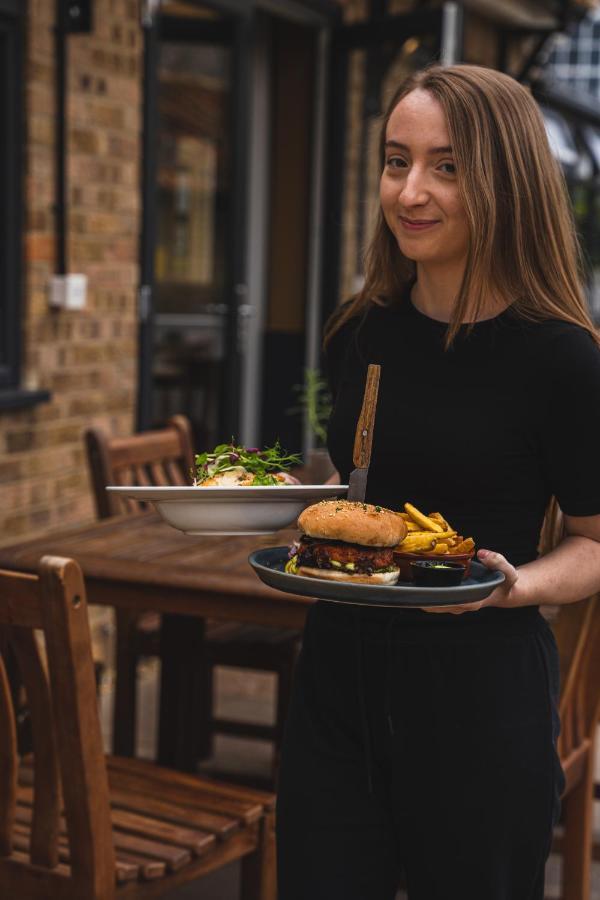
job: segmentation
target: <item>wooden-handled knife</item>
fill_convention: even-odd
[[[353,461],[355,468],[350,475],[347,500],[364,502],[366,493],[367,477],[371,456],[373,433],[381,369],[379,365],[369,364],[362,407],[357,424],[353,455]]]

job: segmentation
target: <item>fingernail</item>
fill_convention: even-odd
[[[491,554],[488,550],[479,550],[478,553],[478,557],[481,558],[485,558]]]

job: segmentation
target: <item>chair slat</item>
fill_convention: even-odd
[[[147,815],[143,815],[120,809],[112,809],[112,825],[119,830],[143,837],[147,837],[162,842],[187,849],[195,856],[202,856],[212,848],[216,841],[215,836],[197,829],[192,829],[181,824],[176,825],[155,819]]]
[[[12,842],[16,803],[17,775],[17,750],[15,717],[10,688],[2,656],[0,655],[0,807],[0,856],[9,856],[13,846]]]
[[[206,832],[213,834],[222,841],[240,829],[240,820],[236,817],[229,817],[201,810],[191,805],[177,805],[154,796],[115,788],[114,784],[120,780],[112,772],[109,776],[111,784],[110,796],[113,809],[117,808],[150,814],[165,821],[177,824],[182,823],[197,827]]]
[[[29,855],[30,850],[31,832],[28,826],[22,824],[17,822],[14,827],[13,842],[14,849],[21,851]],[[64,852],[58,855],[62,862],[66,861]],[[68,859],[68,851],[66,856]]]
[[[240,829],[240,818],[206,811],[194,806],[191,799],[181,805],[158,798],[155,794],[151,794],[120,789],[114,785],[127,783],[127,779],[120,776],[119,772],[109,772],[110,796],[113,820],[117,810],[142,814],[163,822],[179,826],[192,827],[202,832],[214,835],[220,840],[224,840]],[[26,758],[19,769],[18,803],[23,807],[32,806],[33,800],[31,758]]]
[[[119,850],[117,854],[117,862],[128,863],[135,865],[138,869],[138,879],[145,881],[150,881],[162,878],[166,873],[166,864],[161,861],[149,859],[138,855],[130,851]]]
[[[34,751],[34,806],[31,849],[32,863],[52,868],[58,864],[58,820],[60,808],[60,782],[52,716],[52,704],[46,676],[34,634],[30,629],[12,629],[11,641],[17,660],[21,676],[26,692],[31,721]]]
[[[184,471],[179,463],[171,459],[166,459],[164,463],[165,470],[170,484],[183,486],[191,484],[191,472]]]
[[[273,795],[265,792],[235,785],[218,783],[213,784],[207,780],[202,781],[200,790],[196,778],[192,775],[159,767],[145,760],[111,756],[108,761],[109,768],[114,771],[119,771],[133,775],[140,773],[147,779],[158,786],[179,786],[190,791],[190,802],[194,792],[205,793],[209,796],[224,798],[231,804],[231,808],[237,810],[243,819],[248,815],[254,820],[253,810],[257,807],[273,808],[274,802]]]
[[[154,462],[149,465],[152,478],[152,482],[157,486],[169,486],[169,481],[162,462]]]
[[[118,857],[116,859],[116,880],[118,884],[136,881],[140,880],[140,866],[131,860],[124,860]]]
[[[0,569],[0,597],[2,601],[0,605],[0,625],[15,625],[27,628],[39,628],[43,627],[41,611],[36,576],[23,573],[13,573]]]
[[[145,465],[146,464],[140,464],[134,467],[134,472],[135,484],[142,486],[147,486],[151,485],[151,481]]]
[[[16,821],[14,831],[20,838],[18,845],[19,849],[25,849],[29,854],[31,839],[31,816],[27,815],[28,821]],[[60,862],[69,864],[70,858],[68,842],[65,834],[59,837],[58,842],[58,858]],[[25,838],[26,846],[24,846],[24,840]],[[19,818],[24,818],[21,814]]]
[[[169,870],[173,872],[177,871],[189,863],[193,857],[187,849],[165,844],[149,839],[123,832],[116,828],[113,833],[115,847],[118,854],[121,850],[132,851],[139,855],[164,862]]]
[[[116,874],[116,881],[120,884],[132,881],[136,881],[141,876],[140,865],[132,860],[126,860],[121,858],[117,859]],[[19,850],[29,853],[31,834],[28,826],[18,823],[15,826],[15,847]],[[70,861],[70,855],[68,841],[66,835],[59,838],[59,862],[68,865]]]
[[[28,840],[18,842],[22,845],[13,850],[12,858],[31,864],[30,855],[28,845]],[[66,863],[59,863],[53,871],[65,876],[70,876],[70,866]]]
[[[228,797],[211,792],[204,780],[201,785],[194,788],[154,780],[151,776],[149,782],[145,772],[131,773],[115,772],[111,766],[110,757],[107,761],[108,766],[110,783],[141,793],[148,790],[149,783],[154,796],[160,799],[164,798],[182,805],[193,805],[204,811],[219,813],[237,817],[242,823],[249,824],[260,818],[262,809],[259,805],[248,806],[232,800]],[[169,774],[177,774],[170,771]]]
[[[113,483],[119,485],[125,486],[133,484],[133,476],[131,467],[127,466],[118,468],[114,467],[111,474]]]
[[[139,877],[145,880],[152,880],[164,876],[167,866],[166,860],[150,859],[146,856],[137,855],[129,848],[126,852],[122,848],[117,850],[117,881],[122,882],[133,880]],[[29,850],[29,837],[31,832],[33,792],[31,788],[20,786],[18,794],[19,801],[16,811],[14,830],[16,834],[27,837],[27,846],[23,847],[22,841],[19,845],[19,849]],[[70,852],[65,818],[62,814],[59,819],[59,834],[58,847],[59,861],[64,862],[70,862]],[[176,868],[181,867],[182,854],[176,851],[173,855],[173,861]],[[131,872],[131,865],[135,866],[135,872]]]

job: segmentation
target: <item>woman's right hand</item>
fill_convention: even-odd
[[[339,484],[341,483],[340,479],[340,475],[336,469],[329,477],[325,482],[325,484],[333,484],[331,485]]]

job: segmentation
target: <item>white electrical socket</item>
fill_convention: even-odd
[[[87,276],[83,274],[69,274],[65,275],[53,275],[50,282],[49,305],[54,308],[59,308],[69,310],[80,310],[84,308],[86,304],[87,286]]]

